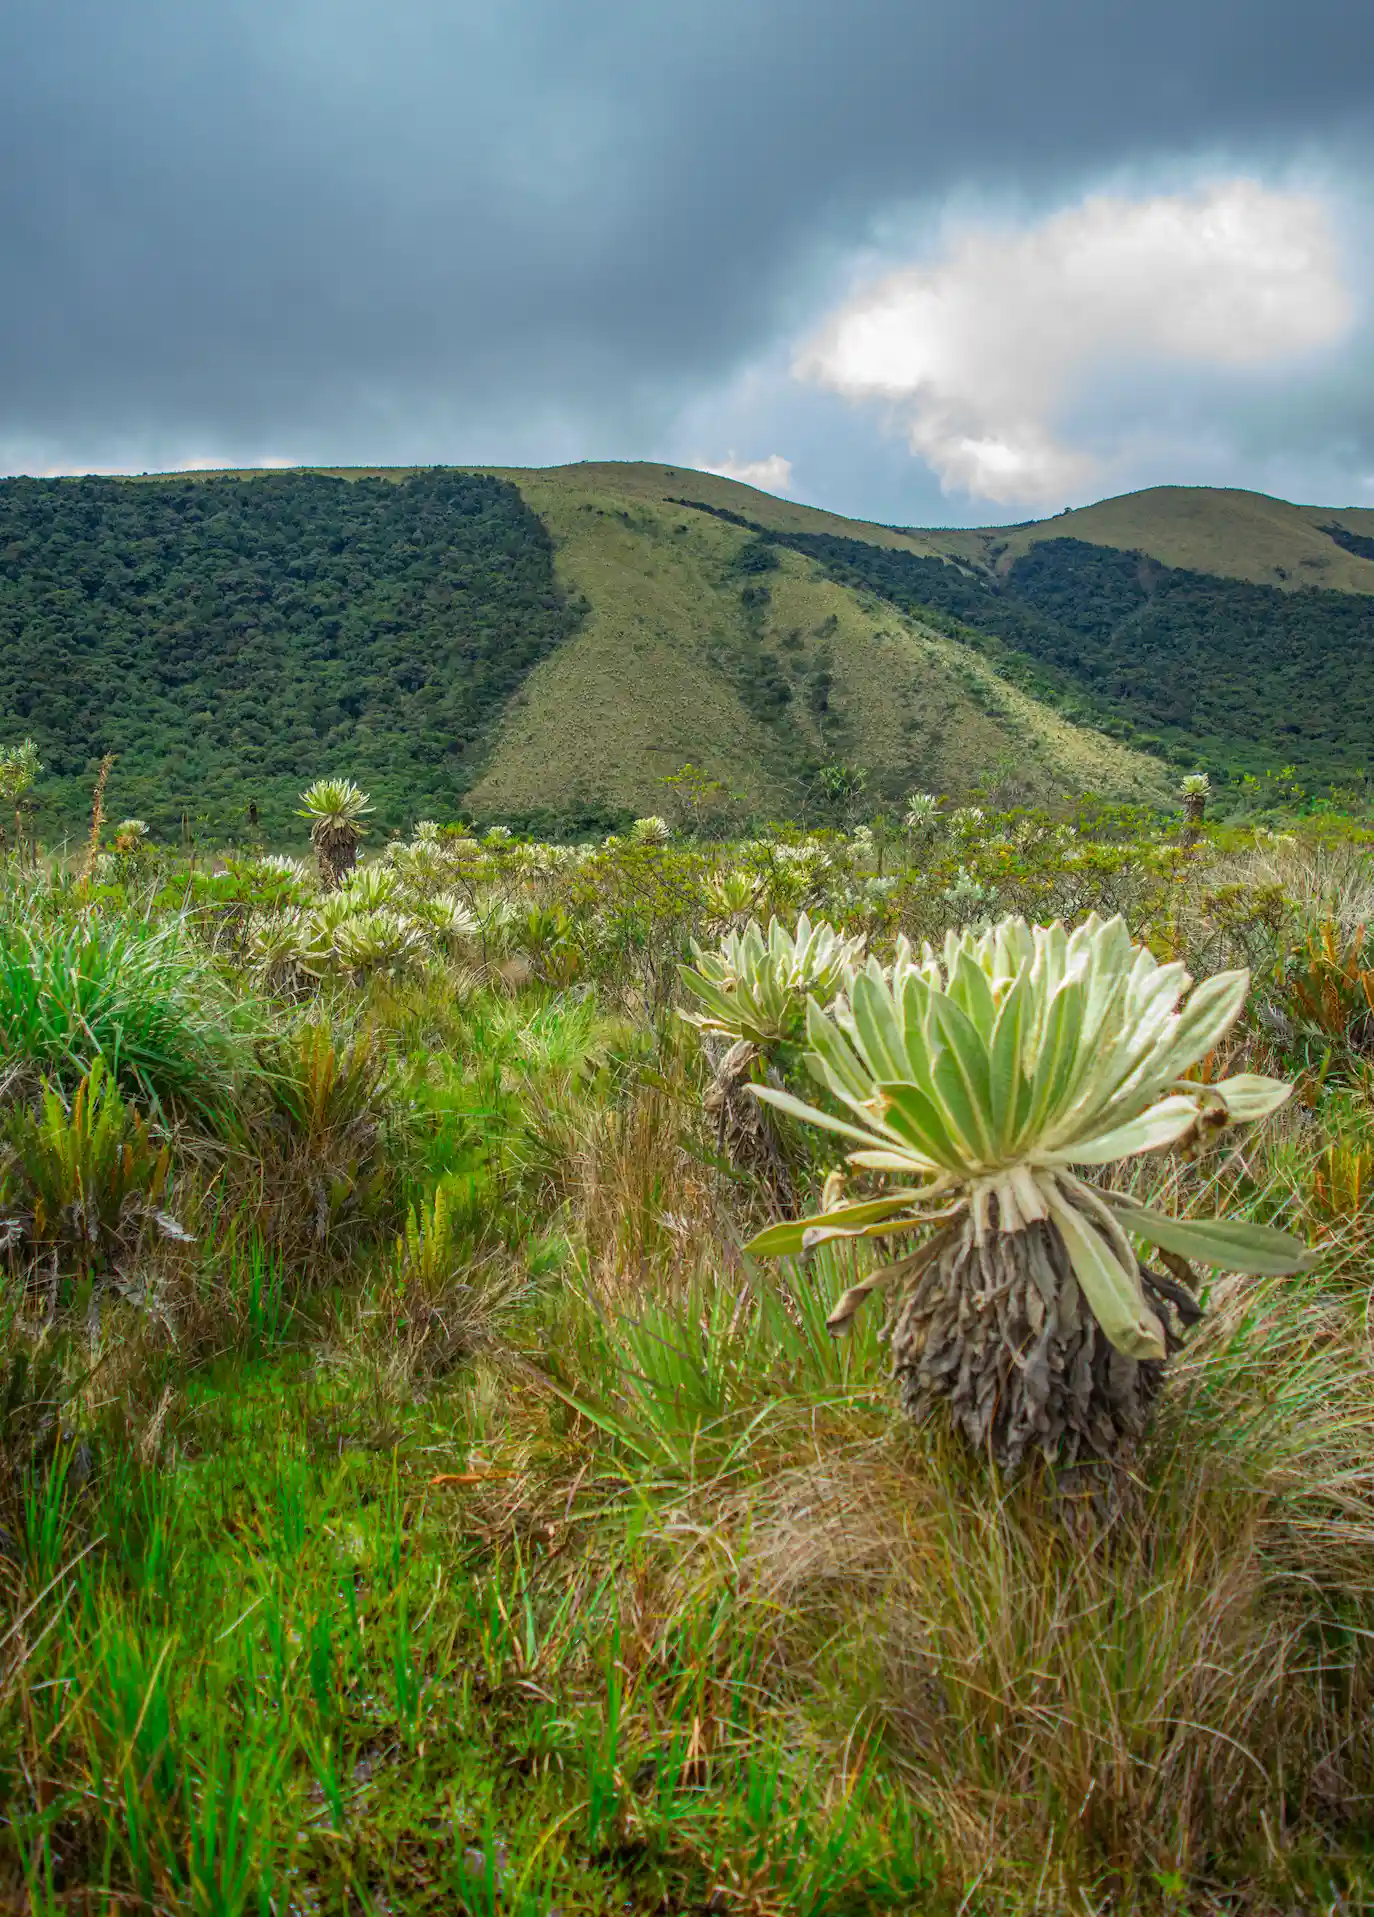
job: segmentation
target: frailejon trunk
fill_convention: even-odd
[[[1142,1431],[1162,1382],[1164,1363],[1126,1358],[1109,1343],[1084,1301],[1058,1231],[1044,1222],[1015,1233],[989,1231],[980,1246],[969,1218],[953,1228],[936,1256],[897,1306],[890,1333],[894,1368],[908,1412],[921,1419],[944,1400],[957,1427],[975,1448],[989,1453],[1000,1466],[1013,1469],[1032,1450],[1063,1464],[1111,1458]],[[1171,1303],[1187,1323],[1198,1311],[1182,1288],[1151,1273],[1144,1278],[1152,1301],[1176,1342],[1167,1314]]]
[[[354,869],[357,859],[358,836],[352,828],[331,826],[316,826],[312,833],[322,880],[327,890],[336,889],[348,872]]]
[[[721,1053],[719,1041],[708,1040],[704,1049],[715,1073],[704,1099],[704,1112],[716,1122],[716,1148],[735,1168],[760,1179],[774,1207],[785,1212],[795,1208],[795,1193],[790,1168],[768,1106],[748,1094],[753,1070],[759,1050],[747,1040],[738,1040]],[[777,1083],[776,1073],[768,1072],[769,1081]]]

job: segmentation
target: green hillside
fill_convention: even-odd
[[[295,472],[136,484],[107,479],[0,482],[0,740],[32,735],[49,773],[38,789],[48,831],[75,828],[87,810],[93,770],[103,753],[118,754],[109,806],[145,818],[163,835],[179,828],[183,814],[214,837],[235,833],[252,803],[269,835],[287,833],[302,784],[318,773],[344,767],[369,785],[383,821],[421,813],[452,815],[470,784],[485,731],[533,664],[568,638],[582,613],[559,587],[547,532],[513,486],[485,476],[438,471],[392,483]]]
[[[986,572],[849,538],[769,533],[762,536],[806,553],[833,578],[880,595],[915,618],[943,618],[973,646],[989,634],[1001,643],[989,650],[1002,671],[1041,697],[1067,701],[1067,710],[1128,734],[1138,745],[1249,772],[1293,762],[1318,777],[1336,777],[1367,765],[1374,722],[1374,597],[1312,589],[1298,592],[1160,566],[1143,555],[1065,538],[1035,542],[1004,571]]]
[[[976,649],[733,521],[745,505],[785,539],[865,531],[879,549],[914,550],[909,537],[807,510],[696,472],[632,466],[525,472],[284,472],[0,483],[0,741],[33,735],[49,771],[37,790],[44,832],[79,830],[100,756],[118,754],[108,805],[173,834],[185,817],[211,838],[241,834],[252,806],[267,837],[295,833],[294,798],[310,776],[345,770],[369,786],[381,829],[462,810],[545,825],[600,826],[665,804],[663,778],[690,760],[730,788],[739,814],[803,813],[818,769],[838,759],[865,769],[876,802],[925,786],[958,794],[987,781],[1026,799],[1083,791],[1142,797],[1159,790],[1159,767],[1125,747],[1063,719]]]
[[[939,529],[913,534],[913,542],[1003,573],[1039,542],[1067,538],[1126,551],[1138,551],[1168,567],[1278,587],[1289,593],[1312,587],[1353,594],[1374,594],[1374,509],[1299,505],[1239,489],[1165,486],[1116,497],[1042,521],[1015,526],[959,531]]]
[[[896,799],[914,787],[956,792],[993,780],[1030,799],[1083,790],[1142,797],[1160,789],[1157,765],[1098,733],[1068,722],[977,651],[901,608],[827,575],[806,557],[717,515],[745,506],[787,539],[814,536],[794,528],[855,529],[854,523],[775,500],[729,481],[667,468],[575,467],[509,474],[552,532],[563,587],[590,608],[575,637],[537,667],[500,722],[488,770],[471,795],[475,807],[510,816],[561,804],[579,810],[612,791],[637,811],[662,808],[664,776],[688,759],[727,783],[748,812],[798,813],[817,767],[839,760],[865,768],[876,800]],[[721,504],[713,512],[680,503],[688,497]],[[904,552],[910,542],[867,528]]]
[[[738,816],[806,815],[825,764],[862,767],[875,803],[894,803],[913,788],[961,794],[981,786],[1031,801],[1089,790],[1119,798],[1160,796],[1182,762],[1236,772],[1294,763],[1319,780],[1366,767],[1374,715],[1374,512],[1293,506],[1245,493],[1163,487],[1020,527],[965,532],[877,527],[799,505],[713,475],[649,463],[591,463],[548,469],[312,471],[0,482],[0,742],[32,734],[49,770],[38,791],[45,832],[78,830],[100,756],[117,754],[109,806],[172,834],[186,818],[211,838],[240,834],[252,806],[267,836],[293,834],[295,794],[320,772],[350,772],[373,791],[379,829],[462,811],[547,827],[599,827],[665,805],[664,778],[689,761],[729,788]]]
[[[1316,779],[1340,779],[1368,766],[1374,733],[1374,511],[1293,506],[1255,494],[1163,487],[1020,527],[971,532],[870,528],[851,522],[802,522],[795,507],[781,514],[697,488],[696,508],[811,558],[830,579],[871,594],[984,653],[1002,676],[1067,714],[1178,760],[1200,759],[1218,770],[1257,771],[1292,762]]]

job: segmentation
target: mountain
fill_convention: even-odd
[[[240,835],[250,804],[269,839],[300,834],[293,810],[303,783],[324,772],[349,772],[372,791],[379,830],[466,810],[536,826],[601,826],[665,806],[664,778],[689,761],[730,787],[739,815],[805,813],[817,769],[838,759],[866,770],[875,801],[896,801],[914,787],[961,793],[989,780],[1009,795],[1043,799],[1084,790],[1130,799],[1160,792],[1161,768],[1142,754],[1062,717],[987,653],[779,542],[786,537],[865,537],[865,550],[935,551],[904,535],[807,510],[706,475],[671,468],[586,466],[542,471],[287,472],[0,481],[0,742],[33,735],[49,770],[37,791],[47,832],[79,831],[99,757],[117,753],[107,810],[146,818],[159,834]],[[766,534],[735,522],[760,513]]]
[[[1109,733],[1179,765],[1201,763],[1222,776],[1294,765],[1312,783],[1346,783],[1367,769],[1374,735],[1374,509],[1298,506],[1253,493],[1207,488],[1156,488],[1021,526],[967,530],[875,527],[820,514],[717,480],[689,489],[696,509],[809,559],[819,575],[878,600],[982,655],[1001,677],[1072,721]],[[622,484],[640,496],[668,497],[682,477],[665,468],[636,467]]]
[[[1057,690],[1073,713],[1077,694],[1098,722],[1123,726],[1133,742],[1181,762],[1191,756],[1215,770],[1259,772],[1290,762],[1316,783],[1363,776],[1374,740],[1374,510],[1301,506],[1236,490],[1165,487],[1125,496],[1021,526],[960,531],[912,529],[909,550],[870,540],[772,534],[809,551],[834,575],[871,588],[907,608],[933,609],[999,641],[1003,671],[1041,673],[1038,691]]]
[[[740,816],[806,815],[824,764],[863,767],[876,803],[895,803],[912,788],[1040,800],[1086,791],[1124,799],[1160,798],[1184,764],[1223,773],[1296,764],[1316,779],[1344,779],[1365,766],[1374,718],[1374,511],[1298,506],[1243,492],[1161,487],[1022,526],[968,530],[881,527],[798,505],[714,475],[649,463],[587,463],[559,468],[293,471],[0,482],[0,742],[34,735],[49,771],[38,791],[46,830],[79,830],[99,757],[117,753],[108,806],[172,834],[185,820],[212,838],[239,834],[250,804],[268,837],[296,835],[295,795],[321,772],[350,772],[372,791],[381,830],[460,811],[537,826],[601,828],[665,805],[664,779],[689,761],[729,787]]]
[[[1105,500],[1036,523],[968,531],[935,530],[917,536],[940,552],[1005,574],[1016,561],[1042,542],[1066,538],[1123,551],[1137,551],[1166,567],[1279,587],[1289,593],[1311,587],[1358,595],[1374,594],[1374,509],[1303,506],[1243,490],[1163,486]]]
[[[663,808],[663,777],[688,760],[724,780],[749,812],[799,815],[817,767],[838,761],[865,768],[876,800],[895,802],[914,788],[961,793],[986,782],[1030,800],[1086,790],[1121,798],[1148,798],[1161,790],[1161,767],[1128,747],[1065,717],[997,659],[863,582],[850,581],[787,543],[863,537],[866,552],[912,551],[911,537],[786,502],[722,478],[667,466],[588,464],[538,471],[505,471],[553,536],[560,578],[589,610],[575,637],[537,667],[496,728],[489,763],[470,796],[474,807],[517,817],[562,805],[585,808],[612,790],[639,812]]]

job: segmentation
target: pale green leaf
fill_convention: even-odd
[[[1281,1276],[1309,1267],[1315,1258],[1292,1234],[1237,1219],[1180,1220],[1150,1208],[1138,1206],[1116,1193],[1106,1192],[1102,1194],[1127,1231],[1174,1255],[1215,1268],[1252,1275]]]
[[[1167,1354],[1162,1326],[1146,1301],[1137,1275],[1126,1271],[1097,1230],[1055,1191],[1046,1189],[1046,1197],[1051,1216],[1060,1233],[1084,1298],[1107,1339],[1124,1355],[1139,1360],[1164,1358]]]
[[[989,1056],[989,1076],[992,1130],[999,1154],[1005,1154],[1015,1141],[1020,1123],[1028,1107],[1033,1088],[1023,1069],[1022,1064],[1030,999],[1029,981],[1023,972],[1013,983],[996,1016]]]
[[[1242,1010],[1249,987],[1249,971],[1239,970],[1217,974],[1198,985],[1182,1008],[1167,1047],[1170,1077],[1176,1078],[1213,1048],[1231,1027]]]
[[[958,1143],[951,1135],[941,1110],[916,1087],[906,1084],[881,1083],[876,1088],[883,1098],[885,1126],[939,1165],[953,1171],[962,1170],[963,1160]]]
[[[815,1107],[808,1105],[783,1090],[763,1085],[752,1085],[746,1088],[756,1097],[799,1121],[825,1129],[867,1145],[880,1144],[881,1138],[870,1131],[865,1131]]]
[[[960,1132],[968,1141],[975,1159],[987,1164],[996,1156],[991,1114],[991,1093],[987,1044],[964,1012],[949,1000],[938,996],[932,999],[932,1019],[938,1029],[942,1047],[932,1059],[932,1079],[944,1106],[954,1117]]]
[[[1271,1115],[1292,1096],[1292,1084],[1255,1074],[1240,1074],[1221,1081],[1207,1088],[1222,1097],[1231,1120],[1238,1122],[1251,1122]]]
[[[1164,1148],[1176,1142],[1196,1123],[1199,1105],[1195,1099],[1177,1095],[1165,1099],[1145,1113],[1114,1129],[1051,1151],[1036,1154],[1037,1162],[1053,1165],[1075,1164],[1097,1165]]]
[[[842,1032],[812,999],[807,1007],[807,1037],[813,1051],[821,1061],[835,1090],[860,1100],[870,1096],[872,1087],[871,1076],[865,1072]]]
[[[854,1023],[866,1062],[874,1078],[886,1080],[904,1078],[906,1065],[905,1046],[886,984],[877,982],[861,974],[854,981],[850,1002]]]

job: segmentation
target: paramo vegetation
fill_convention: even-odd
[[[604,841],[557,845],[441,820],[386,834],[364,789],[340,773],[302,792],[295,841],[196,858],[96,805],[88,845],[60,858],[33,843],[22,808],[40,753],[0,754],[7,834],[0,876],[0,1893],[14,1910],[213,1912],[1279,1912],[1360,1909],[1374,1896],[1374,1409],[1374,829],[1333,812],[1217,822],[1195,778],[1169,814],[1089,803],[1011,812],[914,794],[900,814],[864,818],[862,780],[847,779],[833,827],[714,839],[699,777],[665,782],[664,812]]]

